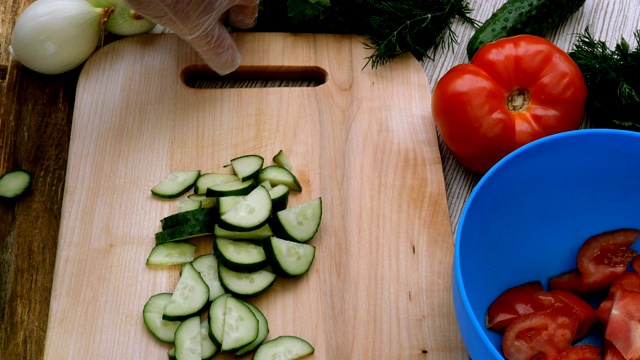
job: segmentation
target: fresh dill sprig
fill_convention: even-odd
[[[583,33],[579,34],[573,49],[569,54],[582,71],[588,90],[586,110],[589,118],[595,126],[600,127],[620,128],[629,130],[640,131],[640,118],[638,114],[640,110],[640,45],[633,49],[623,37],[612,49],[603,41],[594,39],[587,27]],[[640,30],[635,30],[634,35],[636,44],[640,44]]]

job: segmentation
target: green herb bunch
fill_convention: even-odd
[[[623,38],[611,50],[604,41],[594,39],[588,28],[580,34],[573,49],[569,54],[582,71],[588,90],[588,95],[586,109],[588,117],[596,127],[618,128],[636,131],[640,131],[640,68],[640,47],[632,49],[627,41]],[[633,33],[637,44],[640,44],[640,29]]]
[[[262,0],[258,22],[257,31],[272,31],[355,34],[367,37],[368,41],[364,46],[372,50],[372,54],[366,60],[374,67],[382,65],[399,56],[409,52],[421,61],[431,58],[435,50],[442,46],[448,47],[457,42],[457,37],[452,28],[453,22],[458,19],[475,27],[479,24],[470,17],[471,10],[467,0],[286,0]]]

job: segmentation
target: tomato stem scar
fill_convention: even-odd
[[[506,104],[509,111],[514,112],[523,112],[527,110],[529,106],[530,102],[530,93],[528,89],[518,88],[509,94],[506,99]]]

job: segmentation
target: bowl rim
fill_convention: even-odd
[[[484,184],[491,180],[494,174],[498,172],[515,158],[521,157],[523,153],[527,153],[541,146],[545,146],[551,142],[564,141],[568,138],[602,136],[600,135],[612,136],[633,137],[640,138],[640,132],[620,129],[589,128],[591,129],[581,129],[568,131],[546,136],[528,143],[513,151],[500,160],[485,173],[474,187],[464,205],[456,229],[454,248],[453,271],[452,281],[457,282],[458,296],[464,311],[471,320],[472,330],[479,335],[479,339],[488,351],[497,359],[504,359],[502,353],[493,346],[486,334],[484,326],[477,321],[470,304],[466,290],[465,283],[462,278],[460,263],[460,239],[464,232],[463,227],[468,214],[470,205],[478,195],[477,195],[485,186]]]

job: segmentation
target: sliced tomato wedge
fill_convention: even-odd
[[[591,328],[597,322],[595,310],[592,306],[579,296],[573,293],[563,290],[552,290],[548,292],[544,291],[535,294],[534,296],[541,304],[541,306],[547,309],[556,306],[562,306],[567,305],[571,307],[575,317],[579,321],[579,326],[573,340],[575,341],[581,339],[588,334]]]
[[[577,345],[570,348],[565,351],[553,360],[601,360],[601,349],[595,345],[589,344],[580,344],[582,345]]]
[[[611,311],[608,320],[605,332],[605,338],[608,340],[618,349],[625,359],[630,360],[640,360],[640,292],[624,289],[620,289],[615,292]]]
[[[549,290],[563,290],[578,294],[588,294],[592,292],[602,290],[607,288],[607,285],[601,286],[595,286],[591,284],[585,284],[584,281],[583,276],[578,269],[574,269],[567,272],[551,277],[548,281]]]
[[[607,323],[609,315],[611,311],[614,297],[617,291],[623,289],[640,292],[640,273],[626,271],[613,281],[607,296],[600,304],[596,310],[596,318],[601,322],[605,324]]]
[[[490,305],[486,314],[486,325],[488,329],[499,332],[504,332],[508,325],[512,323],[514,320],[522,315],[531,313],[543,309],[536,300],[533,295],[544,290],[541,281],[531,281],[509,288],[499,295]]]
[[[604,341],[603,348],[603,360],[626,360],[624,357],[616,347],[609,341],[605,339]]]
[[[640,255],[636,255],[631,261],[631,267],[635,272],[640,273]]]
[[[579,325],[572,308],[566,305],[558,305],[548,309],[523,315],[512,322],[505,331],[502,342],[503,352],[506,359],[511,360],[553,359],[570,347]]]
[[[609,286],[615,278],[627,270],[630,261],[637,255],[637,251],[630,249],[630,246],[637,240],[640,235],[640,230],[634,229],[619,229],[606,232],[590,237],[582,246],[579,251],[577,258],[577,266],[582,276],[584,284],[595,288],[603,288]]]

